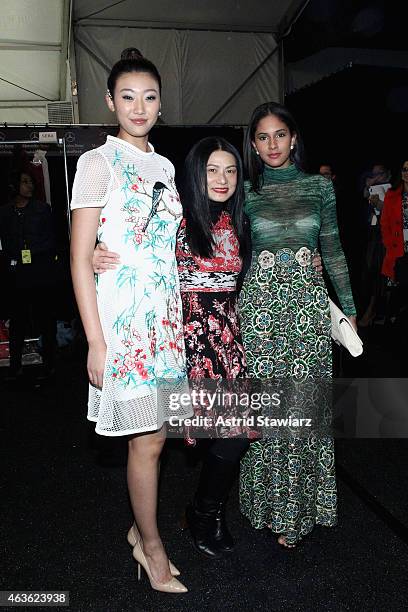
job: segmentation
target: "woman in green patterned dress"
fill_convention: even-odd
[[[293,392],[285,397],[291,404],[288,412],[296,414],[305,409],[305,384],[321,390],[323,381],[331,378],[330,316],[327,291],[321,274],[316,272],[311,264],[312,257],[320,242],[323,261],[342,307],[356,329],[355,310],[346,263],[338,235],[334,191],[331,183],[319,175],[309,175],[302,171],[303,146],[296,124],[288,109],[271,101],[256,108],[249,124],[245,145],[245,156],[249,177],[245,211],[251,222],[253,256],[251,266],[245,279],[239,302],[243,338],[250,376],[254,379],[278,379]],[[326,434],[294,435],[273,433],[253,443],[241,462],[240,495],[241,510],[255,528],[269,527],[273,532],[279,534],[278,541],[283,546],[292,547],[317,524],[332,526],[337,522],[337,504],[333,439]],[[324,410],[317,397],[309,395],[306,402]],[[296,387],[302,392],[296,395]]]

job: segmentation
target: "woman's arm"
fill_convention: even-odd
[[[321,226],[319,235],[322,252],[323,261],[341,304],[343,311],[350,319],[354,328],[356,311],[353,298],[350,282],[347,264],[339,237],[337,221],[336,204],[334,190],[330,181],[322,178],[321,185],[322,190],[321,197]]]
[[[96,288],[92,265],[92,259],[101,208],[80,208],[73,211],[72,216],[71,259],[71,271],[74,291],[81,318],[89,346],[87,367],[89,379],[92,385],[101,388],[103,383],[103,377],[106,354],[106,346],[98,312],[96,296]]]

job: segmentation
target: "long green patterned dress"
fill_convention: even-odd
[[[252,263],[244,282],[239,302],[243,339],[250,377],[259,379],[278,378],[296,381],[332,378],[331,357],[330,318],[327,292],[321,274],[315,272],[311,264],[312,256],[320,241],[322,259],[346,315],[355,315],[355,310],[346,263],[338,235],[334,192],[331,182],[318,175],[306,175],[292,165],[284,169],[265,168],[263,186],[260,195],[248,190],[245,210],[250,219],[253,249]],[[307,437],[295,436],[289,439],[278,436],[265,437],[253,443],[241,462],[240,493],[241,510],[255,528],[269,527],[276,533],[284,534],[288,544],[292,544],[311,531],[315,523],[333,527],[337,521],[337,504],[333,438],[311,434]]]

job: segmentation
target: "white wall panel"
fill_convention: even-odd
[[[58,99],[59,95],[59,68],[60,56],[59,52],[43,51],[36,51],[16,50],[10,51],[1,50],[0,54],[2,61],[0,71],[0,76],[15,85],[8,84],[4,81],[0,80],[0,100],[38,100],[42,97],[52,100]],[[24,90],[26,89],[39,95],[34,95]]]
[[[33,107],[23,108],[19,107],[7,108],[0,107],[0,123],[5,123],[18,125],[31,124],[44,124],[48,122],[46,107]]]
[[[61,44],[62,22],[62,16],[63,0],[1,0],[0,7],[0,41],[12,41],[54,44]]]

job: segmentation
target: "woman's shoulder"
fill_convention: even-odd
[[[386,192],[384,198],[384,206],[383,211],[381,217],[385,217],[389,214],[393,215],[393,214],[397,213],[399,215],[402,208],[403,190],[402,186],[398,186],[395,188],[389,188]]]
[[[172,162],[166,157],[156,152],[155,151],[154,156],[154,157],[157,163],[160,165],[172,175],[174,176],[175,174],[175,168]]]
[[[332,181],[326,178],[319,174],[314,174],[302,172],[300,179],[301,183],[311,192],[321,195],[327,195],[334,192],[334,187]]]
[[[51,209],[50,205],[46,202],[42,200],[33,199],[30,201],[32,209],[36,212],[45,213],[50,213],[51,215]]]
[[[78,163],[82,164],[89,164],[102,163],[102,164],[106,163],[106,155],[107,147],[106,143],[98,147],[86,151],[80,155],[78,159]]]
[[[397,186],[389,188],[385,193],[384,200],[385,202],[385,199],[397,199],[402,197],[403,190],[402,185]]]
[[[78,158],[77,165],[77,169],[81,169],[91,173],[94,172],[99,176],[102,174],[110,174],[110,167],[106,153],[107,153],[107,142],[105,144],[85,152]]]
[[[320,174],[306,172],[302,170],[299,174],[299,181],[307,182],[313,185],[317,186],[321,188],[327,187],[333,183]]]
[[[2,220],[11,215],[14,210],[14,203],[12,202],[8,202],[0,206],[0,220]]]

